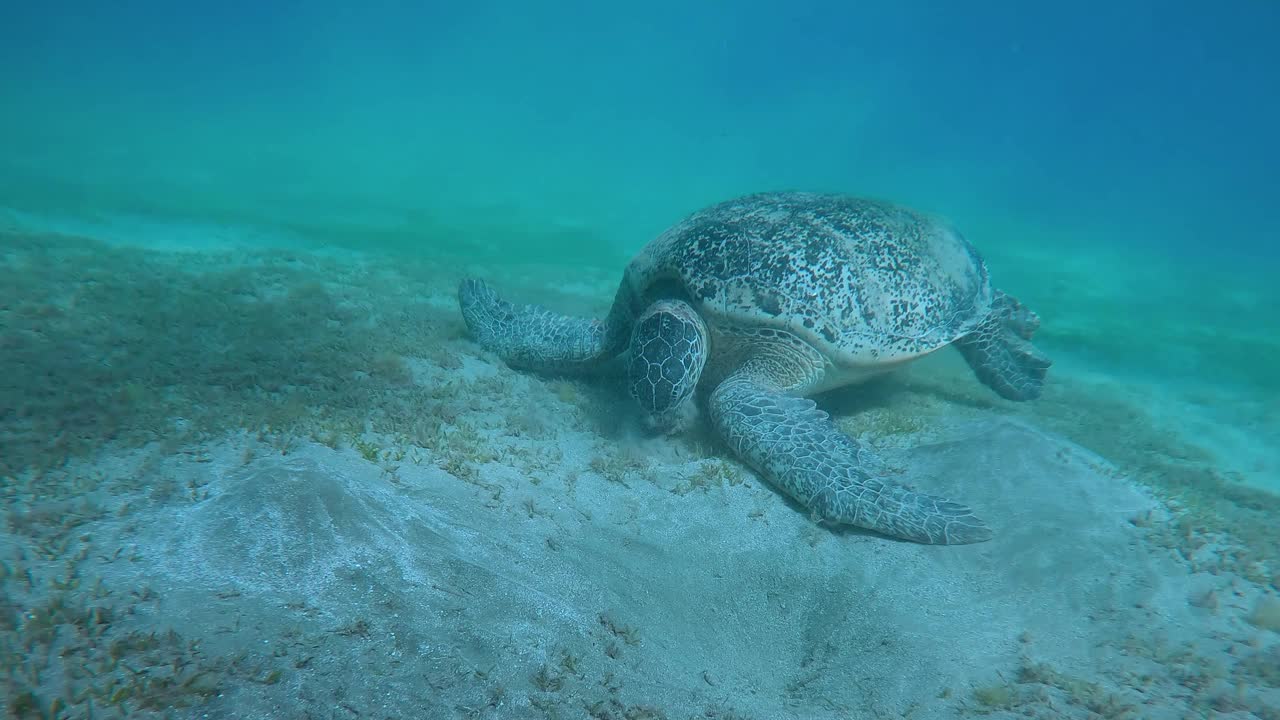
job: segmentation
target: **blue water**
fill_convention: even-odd
[[[134,203],[177,212],[201,201],[269,215],[323,196],[362,211],[459,213],[474,207],[504,208],[521,222],[573,216],[632,249],[678,214],[727,194],[764,187],[822,187],[875,193],[916,202],[976,224],[1008,222],[1072,229],[1078,238],[1198,256],[1208,252],[1271,257],[1266,235],[1277,221],[1280,101],[1272,88],[1280,54],[1272,40],[1280,15],[1274,3],[1241,1],[1209,11],[1196,3],[1090,2],[1031,7],[1016,2],[942,3],[647,3],[622,10],[598,3],[479,3],[461,8],[436,4],[238,3],[192,7],[159,2],[26,5],[7,10],[0,67],[5,102],[3,152],[10,184],[26,173],[53,176],[79,198],[134,180]]]
[[[1280,249],[1280,4],[1264,0],[1222,2],[723,2],[126,2],[71,1],[6,5],[0,15],[0,518],[0,704],[11,717],[92,717],[722,718],[953,717],[1280,718],[1280,453],[1280,334]],[[821,403],[844,428],[862,428],[914,477],[957,485],[997,528],[989,550],[942,552],[818,529],[729,456],[706,429],[676,439],[637,439],[636,409],[611,385],[514,371],[466,336],[454,295],[464,273],[566,312],[605,312],[625,260],[686,213],[739,194],[775,189],[835,190],[887,198],[950,218],[985,255],[996,282],[1042,316],[1036,342],[1055,362],[1040,402],[1005,404],[946,359]]]

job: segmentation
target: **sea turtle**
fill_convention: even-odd
[[[461,312],[472,337],[513,367],[546,372],[587,371],[620,358],[631,395],[657,427],[668,428],[692,404],[695,387],[702,383],[701,404],[724,442],[746,463],[822,520],[865,528],[892,537],[930,544],[964,544],[989,540],[993,531],[966,506],[914,491],[876,475],[869,451],[839,430],[808,396],[877,375],[954,343],[979,379],[1004,398],[1020,401],[1038,398],[1051,361],[1029,342],[1040,319],[1016,299],[992,288],[983,258],[949,223],[892,202],[834,193],[774,192],[745,195],[695,212],[654,239],[630,261],[605,321],[559,315],[539,306],[510,304],[479,279],[463,279],[458,291]]]

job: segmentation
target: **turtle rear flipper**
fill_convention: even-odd
[[[1052,361],[1029,341],[1039,326],[1039,317],[1013,297],[997,291],[991,312],[973,332],[958,339],[955,344],[974,372],[978,379],[1006,399],[1017,401],[1033,400],[1041,395],[1045,378]]]

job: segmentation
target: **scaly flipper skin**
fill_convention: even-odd
[[[461,282],[458,293],[461,312],[472,337],[484,348],[495,353],[512,367],[548,372],[571,372],[591,369],[621,352],[630,323],[613,313],[604,324],[598,320],[561,315],[534,305],[518,306],[502,299],[483,282],[475,279],[466,279]]]
[[[825,520],[856,526],[889,536],[920,543],[957,545],[982,542],[992,538],[992,531],[965,506],[871,477],[868,472],[869,452],[838,430],[812,400],[785,394],[768,376],[749,364],[719,385],[710,398],[710,414],[717,429],[736,454],[784,492]]]
[[[680,300],[661,300],[652,304],[637,320],[632,332],[627,366],[629,393],[649,416],[651,425],[657,430],[669,430],[675,426],[680,412],[694,391],[708,357],[708,333],[705,323],[689,304]]]
[[[1012,296],[996,291],[991,312],[975,331],[957,340],[955,344],[980,381],[1006,399],[1017,401],[1033,400],[1041,395],[1044,382],[1052,361],[1030,342],[1040,323],[1038,316]]]

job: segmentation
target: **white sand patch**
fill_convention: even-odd
[[[52,233],[94,238],[112,245],[139,248],[160,252],[220,252],[232,250],[296,249],[311,248],[315,245],[296,235],[280,229],[171,218],[157,218],[117,213],[94,216],[77,215],[73,216],[36,215],[18,210],[0,207],[0,227],[9,231],[27,233]]]
[[[551,429],[559,464],[539,471],[536,485],[521,459],[489,461],[469,483],[427,462],[402,462],[392,474],[354,452],[305,443],[286,456],[246,453],[247,437],[214,444],[200,464],[173,465],[173,473],[198,472],[201,500],[181,507],[163,505],[129,519],[139,560],[100,568],[115,586],[149,584],[160,595],[154,616],[215,648],[261,646],[301,663],[276,685],[231,685],[212,704],[251,717],[321,710],[339,698],[362,714],[455,717],[665,717],[839,718],[848,717],[955,717],[980,709],[998,717],[1018,717],[1019,708],[1056,708],[1057,717],[1088,717],[1088,703],[1136,707],[1143,718],[1183,718],[1197,695],[1168,680],[1177,650],[1194,644],[1199,657],[1276,643],[1242,620],[1257,598],[1236,578],[1193,574],[1170,553],[1147,545],[1134,521],[1159,522],[1159,504],[1110,472],[1101,459],[1020,423],[995,419],[946,429],[948,439],[891,454],[901,480],[968,501],[997,531],[989,543],[960,547],[929,547],[821,528],[755,478],[677,493],[670,478],[694,475],[702,463],[654,451],[647,466],[614,482],[589,469],[602,446],[590,433]],[[1274,689],[1245,688],[1242,697],[1279,699]],[[1122,684],[1140,675],[1157,676],[1143,691]],[[94,532],[107,536],[123,525],[115,520]]]

